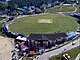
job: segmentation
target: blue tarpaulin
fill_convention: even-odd
[[[4,23],[3,28],[6,29],[6,23]]]
[[[68,38],[68,39],[72,39],[78,35],[78,34],[75,33],[75,32],[71,32],[67,34]]]

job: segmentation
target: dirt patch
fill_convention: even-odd
[[[40,19],[39,18],[38,23],[53,23],[53,19]]]
[[[0,60],[11,60],[11,52],[14,48],[13,49],[13,44],[11,42],[12,39],[8,38],[3,38],[5,37],[0,36]]]

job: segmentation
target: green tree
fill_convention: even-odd
[[[4,4],[0,3],[0,10],[5,10],[7,8],[7,4]]]
[[[8,2],[8,7],[7,8],[11,10],[17,9],[18,7],[18,5],[11,1]]]
[[[80,12],[80,5],[78,8],[78,12]]]

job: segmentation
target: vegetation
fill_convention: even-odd
[[[50,58],[49,60],[60,60],[61,56],[62,58],[62,54],[68,53],[70,55],[71,59],[69,60],[75,60],[75,59],[78,54],[79,52],[80,54],[80,46],[78,47],[77,47],[73,49],[63,53],[56,56]],[[60,58],[59,58],[59,57],[60,57]]]
[[[0,10],[5,10],[7,8],[7,4],[4,4],[0,3]]]
[[[14,10],[16,10],[18,7],[18,5],[10,1],[8,3],[7,9]]]
[[[45,12],[49,13],[60,12],[70,12],[75,10],[75,7],[69,6],[55,6],[53,7],[48,9],[47,8]]]
[[[0,34],[1,36],[1,31]]]
[[[0,34],[1,36],[1,31],[2,23],[0,23]]]
[[[5,18],[0,18],[0,36],[1,34],[1,28],[3,24],[1,21]]]
[[[9,27],[11,31],[12,29],[12,31],[17,33],[22,32],[23,34],[27,34],[27,35],[31,33],[49,33],[62,32],[75,31],[77,28],[77,23],[72,17],[63,15],[51,14],[45,14],[41,15],[37,15],[35,16],[33,15],[34,16],[29,16],[15,20]],[[40,23],[37,21],[41,19],[44,20],[46,19],[46,21],[50,19],[52,20],[52,23]],[[74,27],[74,28],[73,29],[73,27]]]
[[[78,6],[77,11],[78,12],[80,12],[80,6]]]
[[[16,4],[20,7],[27,6],[37,6],[38,7],[42,5],[42,4],[46,4],[51,3],[54,1],[52,0],[9,0],[12,2]]]

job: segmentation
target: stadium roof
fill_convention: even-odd
[[[27,38],[30,40],[38,40],[38,41],[42,40],[46,41],[44,40],[54,40],[58,39],[62,37],[67,37],[66,33],[56,33],[54,34],[29,34],[31,35]]]

